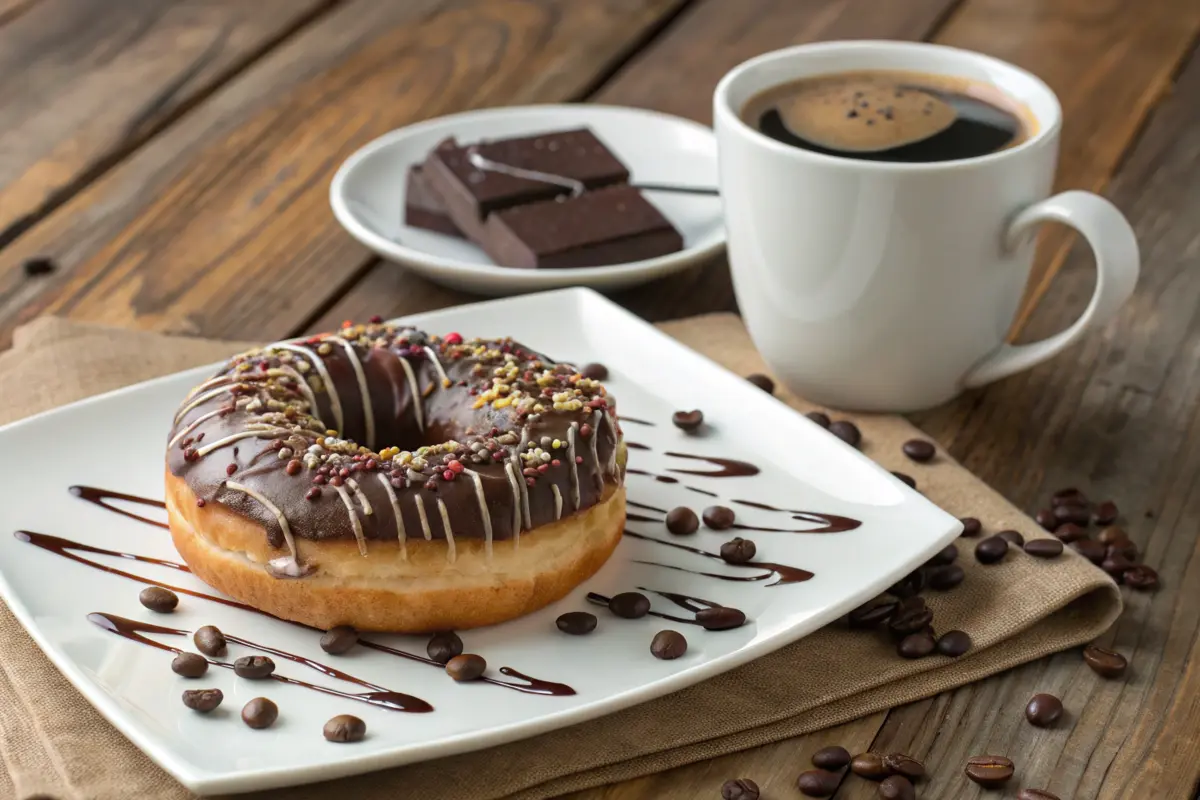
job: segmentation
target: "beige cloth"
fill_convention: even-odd
[[[438,798],[484,800],[511,795],[528,800],[639,776],[809,732],[932,695],[1092,639],[1108,627],[1120,612],[1120,595],[1111,580],[1071,551],[1051,562],[1018,555],[997,566],[981,567],[970,556],[970,540],[964,540],[965,582],[953,592],[929,596],[939,629],[962,628],[974,637],[975,650],[955,662],[938,656],[915,661],[902,661],[882,638],[833,625],[777,652],[678,693],[596,720],[518,743],[328,783],[252,795],[263,798]],[[0,797],[113,800],[135,797],[174,800],[191,796],[106,722],[51,665],[5,607],[0,609]],[[235,344],[175,338],[41,319],[17,331],[13,350],[0,356],[0,423],[137,381],[222,358],[239,348]],[[928,465],[916,465],[901,455],[900,444],[918,433],[900,417],[857,417],[864,434],[863,451],[885,465],[912,474],[930,498],[955,515],[979,516],[987,530],[1017,528],[1027,537],[1045,535],[1024,514],[944,455]],[[665,331],[742,375],[765,370],[738,319],[730,314],[664,324]]]

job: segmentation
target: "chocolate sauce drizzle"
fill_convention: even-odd
[[[696,625],[702,627],[700,623],[693,619],[689,619],[652,610],[645,612],[650,616],[670,621],[685,624]],[[593,604],[607,606],[612,598],[595,592],[590,592],[586,595],[586,599]],[[721,604],[713,604],[712,607],[717,607]],[[644,590],[647,591],[655,591],[653,590]]]
[[[657,512],[664,514],[669,513],[666,511],[668,510],[626,499],[626,505]]]
[[[808,581],[814,577],[814,573],[803,569],[772,562],[752,560],[741,564],[728,564],[733,567],[766,569],[771,571],[764,575],[753,577],[741,577],[695,571],[686,568],[646,561],[638,562],[720,579],[739,582],[764,580],[773,573],[778,575],[780,579],[766,586],[777,586]],[[626,529],[623,535],[678,549],[726,563],[719,554],[671,541],[660,539]]]
[[[849,531],[859,528],[863,523],[858,520],[844,516],[799,510],[789,510],[754,501],[735,499],[731,503],[743,505],[764,510],[791,514],[794,520],[821,524],[825,527],[806,530],[790,530],[774,528],[762,528],[746,526],[735,523],[734,528],[746,530],[756,530],[770,532],[812,533],[833,533]]]
[[[630,512],[626,512],[626,519],[630,521],[642,522],[661,523],[663,520],[659,518],[650,517]]]
[[[113,512],[148,524],[167,529],[168,525],[163,522],[144,517],[105,502],[107,500],[117,500],[159,508],[165,510],[165,503],[161,501],[89,486],[74,485],[69,488],[70,493],[74,496]]]
[[[710,456],[694,455],[668,451],[665,455],[680,458],[705,461],[722,468],[716,471],[708,470],[690,470],[675,468],[668,468],[671,472],[717,478],[726,477],[747,477],[759,474],[761,470],[756,465],[740,460]]]
[[[645,426],[654,427],[657,425],[652,422],[632,417],[626,416],[618,412],[617,415],[619,422],[628,422]]]
[[[577,694],[573,688],[565,684],[547,681],[531,677],[505,665],[498,670],[503,675],[516,678],[526,683],[520,684],[503,681],[487,676],[481,676],[477,681],[508,688],[524,693],[553,696],[568,696]],[[374,650],[443,669],[444,665],[431,659],[370,640],[359,639],[359,644]]]
[[[646,445],[634,442],[629,440],[625,440],[626,448],[637,450],[642,450],[646,451],[652,449]]]
[[[311,683],[275,673],[267,676],[272,680],[347,699],[355,700],[390,710],[414,713],[425,713],[433,711],[433,706],[420,698],[381,687],[326,665],[303,657],[226,634],[228,640],[254,649],[273,654],[315,670],[327,676],[372,690],[365,693],[351,693]],[[168,652],[179,653],[184,651],[142,635],[146,633],[187,636],[190,631],[141,622],[111,614],[95,612],[87,615],[88,620],[99,627],[127,639]],[[235,664],[206,657],[207,663],[233,671]]]

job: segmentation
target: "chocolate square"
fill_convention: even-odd
[[[440,198],[429,185],[420,165],[412,165],[407,175],[405,198],[405,216],[404,221],[407,226],[429,230],[449,236],[460,238],[465,238],[448,214]]]

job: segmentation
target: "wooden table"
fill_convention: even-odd
[[[975,797],[956,773],[969,753],[1005,752],[1019,764],[1024,786],[1044,786],[1067,798],[1191,798],[1200,776],[1200,446],[1200,184],[1200,2],[1189,0],[331,0],[0,0],[0,348],[8,345],[13,327],[40,314],[212,337],[277,339],[379,313],[387,317],[470,300],[378,261],[338,228],[327,205],[327,185],[336,166],[357,147],[387,130],[429,117],[481,106],[576,100],[649,107],[709,122],[711,91],[721,73],[750,56],[793,43],[838,38],[924,39],[988,52],[1033,70],[1057,89],[1066,111],[1059,185],[1105,192],[1131,217],[1143,246],[1144,274],[1136,296],[1116,321],[1052,363],[914,418],[970,468],[1031,511],[1055,488],[1070,484],[1121,504],[1129,530],[1165,583],[1156,594],[1128,596],[1128,611],[1106,639],[1131,657],[1131,678],[1117,683],[1090,680],[1077,652],[1061,654],[950,693],[823,732],[577,795],[575,799],[716,797],[726,777],[753,776],[769,798],[799,797],[792,784],[813,750],[827,744],[911,753],[934,769],[922,798]],[[1062,328],[1080,312],[1095,278],[1090,256],[1059,230],[1046,238],[1014,335],[1033,339]],[[725,262],[618,295],[619,302],[654,320],[736,308]],[[1035,730],[1015,713],[1035,690],[1054,692],[1065,699],[1070,719],[1052,730]],[[836,798],[873,798],[874,785],[848,780]],[[31,278],[24,265],[36,258],[53,260],[54,272]]]

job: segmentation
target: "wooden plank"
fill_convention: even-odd
[[[265,0],[249,3],[232,0],[127,0],[115,3],[104,0],[45,0],[35,3],[0,2],[0,74],[23,78],[4,82],[0,97],[4,122],[0,135],[0,244],[11,238],[196,101],[312,16],[328,7],[329,0]]]
[[[392,128],[427,117],[479,106],[569,99],[583,91],[680,0],[651,0],[578,3],[555,0],[463,0],[433,11],[434,2],[395,4],[361,0],[330,15],[233,82],[3,252],[6,263],[0,270],[0,345],[15,322],[44,311],[144,328],[244,338],[278,336],[313,314],[348,281],[358,277],[367,256],[337,225],[328,209],[327,184],[336,166],[357,147]],[[67,273],[34,282],[22,277],[19,267],[24,258],[53,255]],[[296,64],[305,79],[292,80]]]

